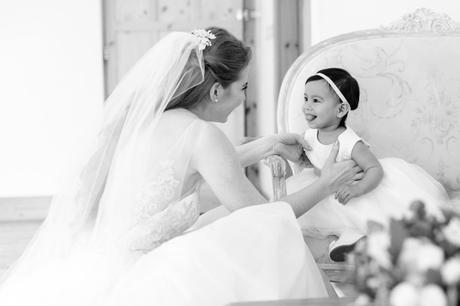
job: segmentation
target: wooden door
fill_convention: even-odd
[[[210,26],[217,26],[227,29],[238,38],[243,39],[243,20],[237,20],[237,13],[243,9],[243,0],[127,0],[103,0],[104,8],[104,49],[106,88],[106,97],[110,94],[120,79],[135,62],[157,41],[170,31],[190,31],[194,29],[200,29]],[[233,112],[226,124],[218,124],[227,135],[233,143],[238,143],[245,135],[244,105]]]

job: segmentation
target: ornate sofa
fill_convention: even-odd
[[[388,157],[399,157],[419,165],[444,185],[453,200],[459,201],[460,197],[460,26],[447,16],[434,13],[426,9],[418,9],[414,13],[404,16],[401,21],[379,29],[350,33],[332,38],[312,47],[299,57],[288,71],[283,81],[278,101],[277,122],[278,132],[296,132],[302,134],[307,127],[301,109],[303,102],[304,83],[308,76],[323,68],[332,67],[341,67],[349,71],[359,82],[361,89],[360,106],[348,116],[348,124],[370,144],[373,151],[379,158]],[[279,199],[286,191],[284,165],[274,158],[271,165],[274,177],[274,197]],[[318,251],[319,245],[310,245],[318,260],[325,259],[325,249]],[[294,174],[298,171],[294,165],[290,165]]]

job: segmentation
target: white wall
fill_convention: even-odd
[[[460,21],[460,1],[456,0],[385,0],[315,0],[311,0],[311,33],[312,45],[326,39],[337,35],[354,31],[377,28],[383,25],[387,25],[398,20],[404,15],[412,12],[419,8],[427,8],[439,13],[445,13],[457,21]]]
[[[71,1],[53,0],[1,0],[0,5],[0,180],[0,197],[7,196],[46,195],[54,193],[62,170],[65,166],[72,147],[80,141],[87,138],[88,126],[94,122],[103,102],[102,23],[100,1],[90,0]]]

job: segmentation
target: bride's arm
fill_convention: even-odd
[[[265,203],[267,200],[260,194],[243,173],[239,159],[233,146],[222,132],[216,127],[211,124],[206,124],[203,128],[197,141],[195,148],[192,153],[191,166],[199,172],[210,186],[222,204],[231,211],[247,206]],[[311,208],[319,201],[328,195],[333,193],[338,186],[350,180],[358,170],[353,167],[353,161],[337,163],[334,163],[338,148],[335,148],[322,172],[321,177],[312,184],[295,193],[294,193],[280,200],[288,202],[293,208],[294,212],[297,217],[303,214]]]
[[[262,137],[244,144],[235,147],[242,167],[246,167],[263,159],[271,155],[276,154],[280,155],[285,158],[293,161],[298,162],[304,148],[309,148],[309,146],[306,142],[300,135],[291,133],[275,135]]]
[[[262,159],[267,157],[273,154],[274,145],[277,143],[275,134],[270,136],[262,137],[257,139],[241,145],[236,146],[235,148],[241,164],[244,167],[246,167],[261,160]]]
[[[248,180],[241,168],[241,164],[234,147],[223,133],[222,131],[212,124],[204,122],[192,153],[191,163],[191,167],[198,171],[211,188],[219,200],[228,210],[233,211],[245,206],[265,203],[267,201]]]

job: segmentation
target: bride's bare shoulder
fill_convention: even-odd
[[[211,122],[206,121],[201,119],[191,112],[184,109],[179,108],[166,111],[163,117],[165,123],[174,125],[174,127],[181,129],[185,128],[187,129],[191,129],[193,124],[195,130],[201,134],[201,136],[215,138],[226,138],[225,134],[215,125]]]
[[[179,134],[181,135],[185,133],[190,137],[192,137],[197,143],[201,143],[203,145],[208,145],[210,142],[215,143],[220,143],[228,141],[225,135],[217,126],[212,123],[201,119],[191,112],[184,109],[179,108],[166,111],[162,117],[159,127],[160,133],[168,131],[168,134],[172,135]]]
[[[195,149],[194,151],[200,155],[205,156],[212,155],[221,156],[228,155],[228,154],[232,155],[236,154],[234,146],[232,145],[230,141],[220,128],[218,128],[215,124],[206,121],[202,121],[199,126],[199,134],[196,140]]]
[[[162,118],[168,120],[190,120],[198,118],[191,112],[185,109],[181,108],[173,108],[175,109],[170,109],[164,112]]]
[[[160,120],[159,125],[159,129],[166,129],[172,131],[170,132],[177,131],[185,131],[191,124],[200,119],[192,113],[184,109],[172,109],[164,112]]]

